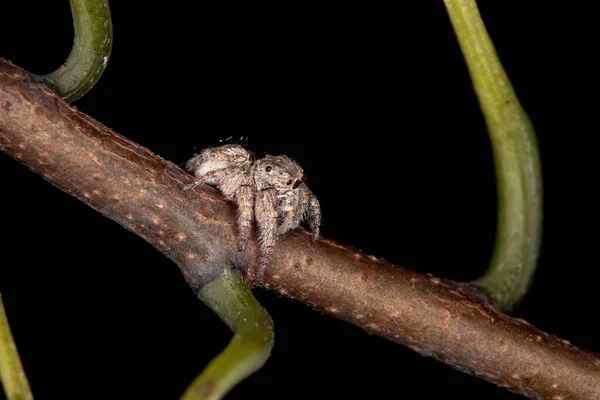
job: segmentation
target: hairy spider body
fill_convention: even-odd
[[[206,183],[217,187],[227,199],[236,201],[238,208],[238,225],[239,235],[238,250],[243,251],[250,235],[252,218],[256,219],[260,248],[260,255],[258,276],[261,277],[271,258],[278,237],[288,231],[297,227],[303,220],[307,221],[313,234],[313,241],[318,241],[320,229],[321,214],[318,199],[302,181],[303,171],[299,165],[286,156],[267,156],[254,162],[249,152],[240,145],[228,144],[222,146],[206,149],[196,155],[186,163],[186,170],[193,173],[197,178],[193,183],[183,186],[181,190],[189,190]],[[247,273],[253,274],[254,270]]]
[[[235,195],[240,186],[252,184],[249,172],[252,165],[251,154],[241,146],[237,145],[230,144],[226,145],[205,149],[186,162],[185,169],[195,175],[198,179],[188,185],[184,186],[183,190],[189,190],[206,183],[207,184],[218,187],[225,197],[232,200],[236,197]]]
[[[229,144],[217,147],[205,149],[188,161],[185,166],[186,170],[192,173],[198,178],[190,184],[183,186],[181,190],[189,190],[204,184],[212,185],[218,188],[227,199],[236,201],[238,205],[237,222],[239,238],[238,247],[240,251],[244,250],[251,232],[251,224],[253,216],[254,202],[254,197],[251,154],[241,146]]]

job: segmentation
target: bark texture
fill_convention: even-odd
[[[410,271],[331,240],[312,243],[310,234],[301,229],[287,234],[279,243],[263,280],[247,282],[252,286],[265,288],[298,300],[318,310],[409,347],[421,354],[435,358],[456,368],[532,398],[558,399],[600,399],[600,357],[535,328],[524,321],[499,313],[469,286]],[[190,183],[194,178],[173,164],[121,136],[73,108],[59,98],[36,77],[0,58],[0,149],[24,164],[47,180],[148,241],[177,264],[191,288],[196,291],[224,269],[234,267],[243,271],[255,261],[256,243],[252,240],[245,252],[238,252],[235,237],[235,208],[210,187],[181,193],[178,185]]]

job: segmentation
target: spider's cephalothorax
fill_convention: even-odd
[[[189,190],[205,183],[216,186],[226,198],[236,201],[238,206],[239,251],[244,251],[250,234],[252,218],[257,222],[260,246],[260,258],[258,276],[261,277],[271,257],[278,236],[298,226],[303,220],[307,221],[313,234],[313,241],[317,241],[319,237],[321,213],[318,200],[303,181],[303,170],[299,165],[286,156],[267,156],[252,163],[250,152],[239,145],[230,144],[203,150],[186,163],[186,169],[194,174],[197,178],[193,183],[183,186],[181,190]]]
[[[279,193],[283,193],[291,191],[297,188],[302,181],[303,175],[303,170],[299,165],[286,156],[272,156],[268,155],[254,163],[254,177],[257,190],[274,189]]]

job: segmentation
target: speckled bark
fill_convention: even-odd
[[[561,399],[600,399],[600,358],[595,354],[583,351],[565,341],[540,331],[525,322],[499,313],[488,304],[466,294],[467,286],[412,272],[327,239],[314,245],[309,234],[301,230],[288,233],[279,244],[263,281],[250,283],[302,301],[316,309],[407,346],[422,354],[436,358],[456,368],[534,398]],[[128,140],[74,109],[58,98],[35,77],[0,59],[0,148],[52,183],[145,239],[178,264],[191,288],[196,290],[225,268],[233,265],[243,271],[254,259],[256,245],[252,240],[245,252],[238,252],[235,237],[235,208],[211,188],[186,192],[177,191],[178,185],[192,182],[192,177],[171,163]]]

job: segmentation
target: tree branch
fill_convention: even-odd
[[[407,346],[423,355],[431,356],[461,370],[534,398],[600,398],[600,357],[537,329],[525,322],[499,313],[490,305],[469,294],[472,287],[409,271],[330,240],[313,244],[308,233],[298,230],[286,235],[279,244],[263,282],[248,282],[301,301],[320,311]],[[254,259],[256,244],[252,241],[245,252],[238,252],[235,245],[235,209],[212,188],[181,193],[176,187],[192,181],[192,177],[174,165],[112,131],[71,107],[53,93],[36,77],[0,59],[0,148],[58,187],[145,239],[178,265],[191,288],[196,292],[224,269],[232,266],[243,271]]]

